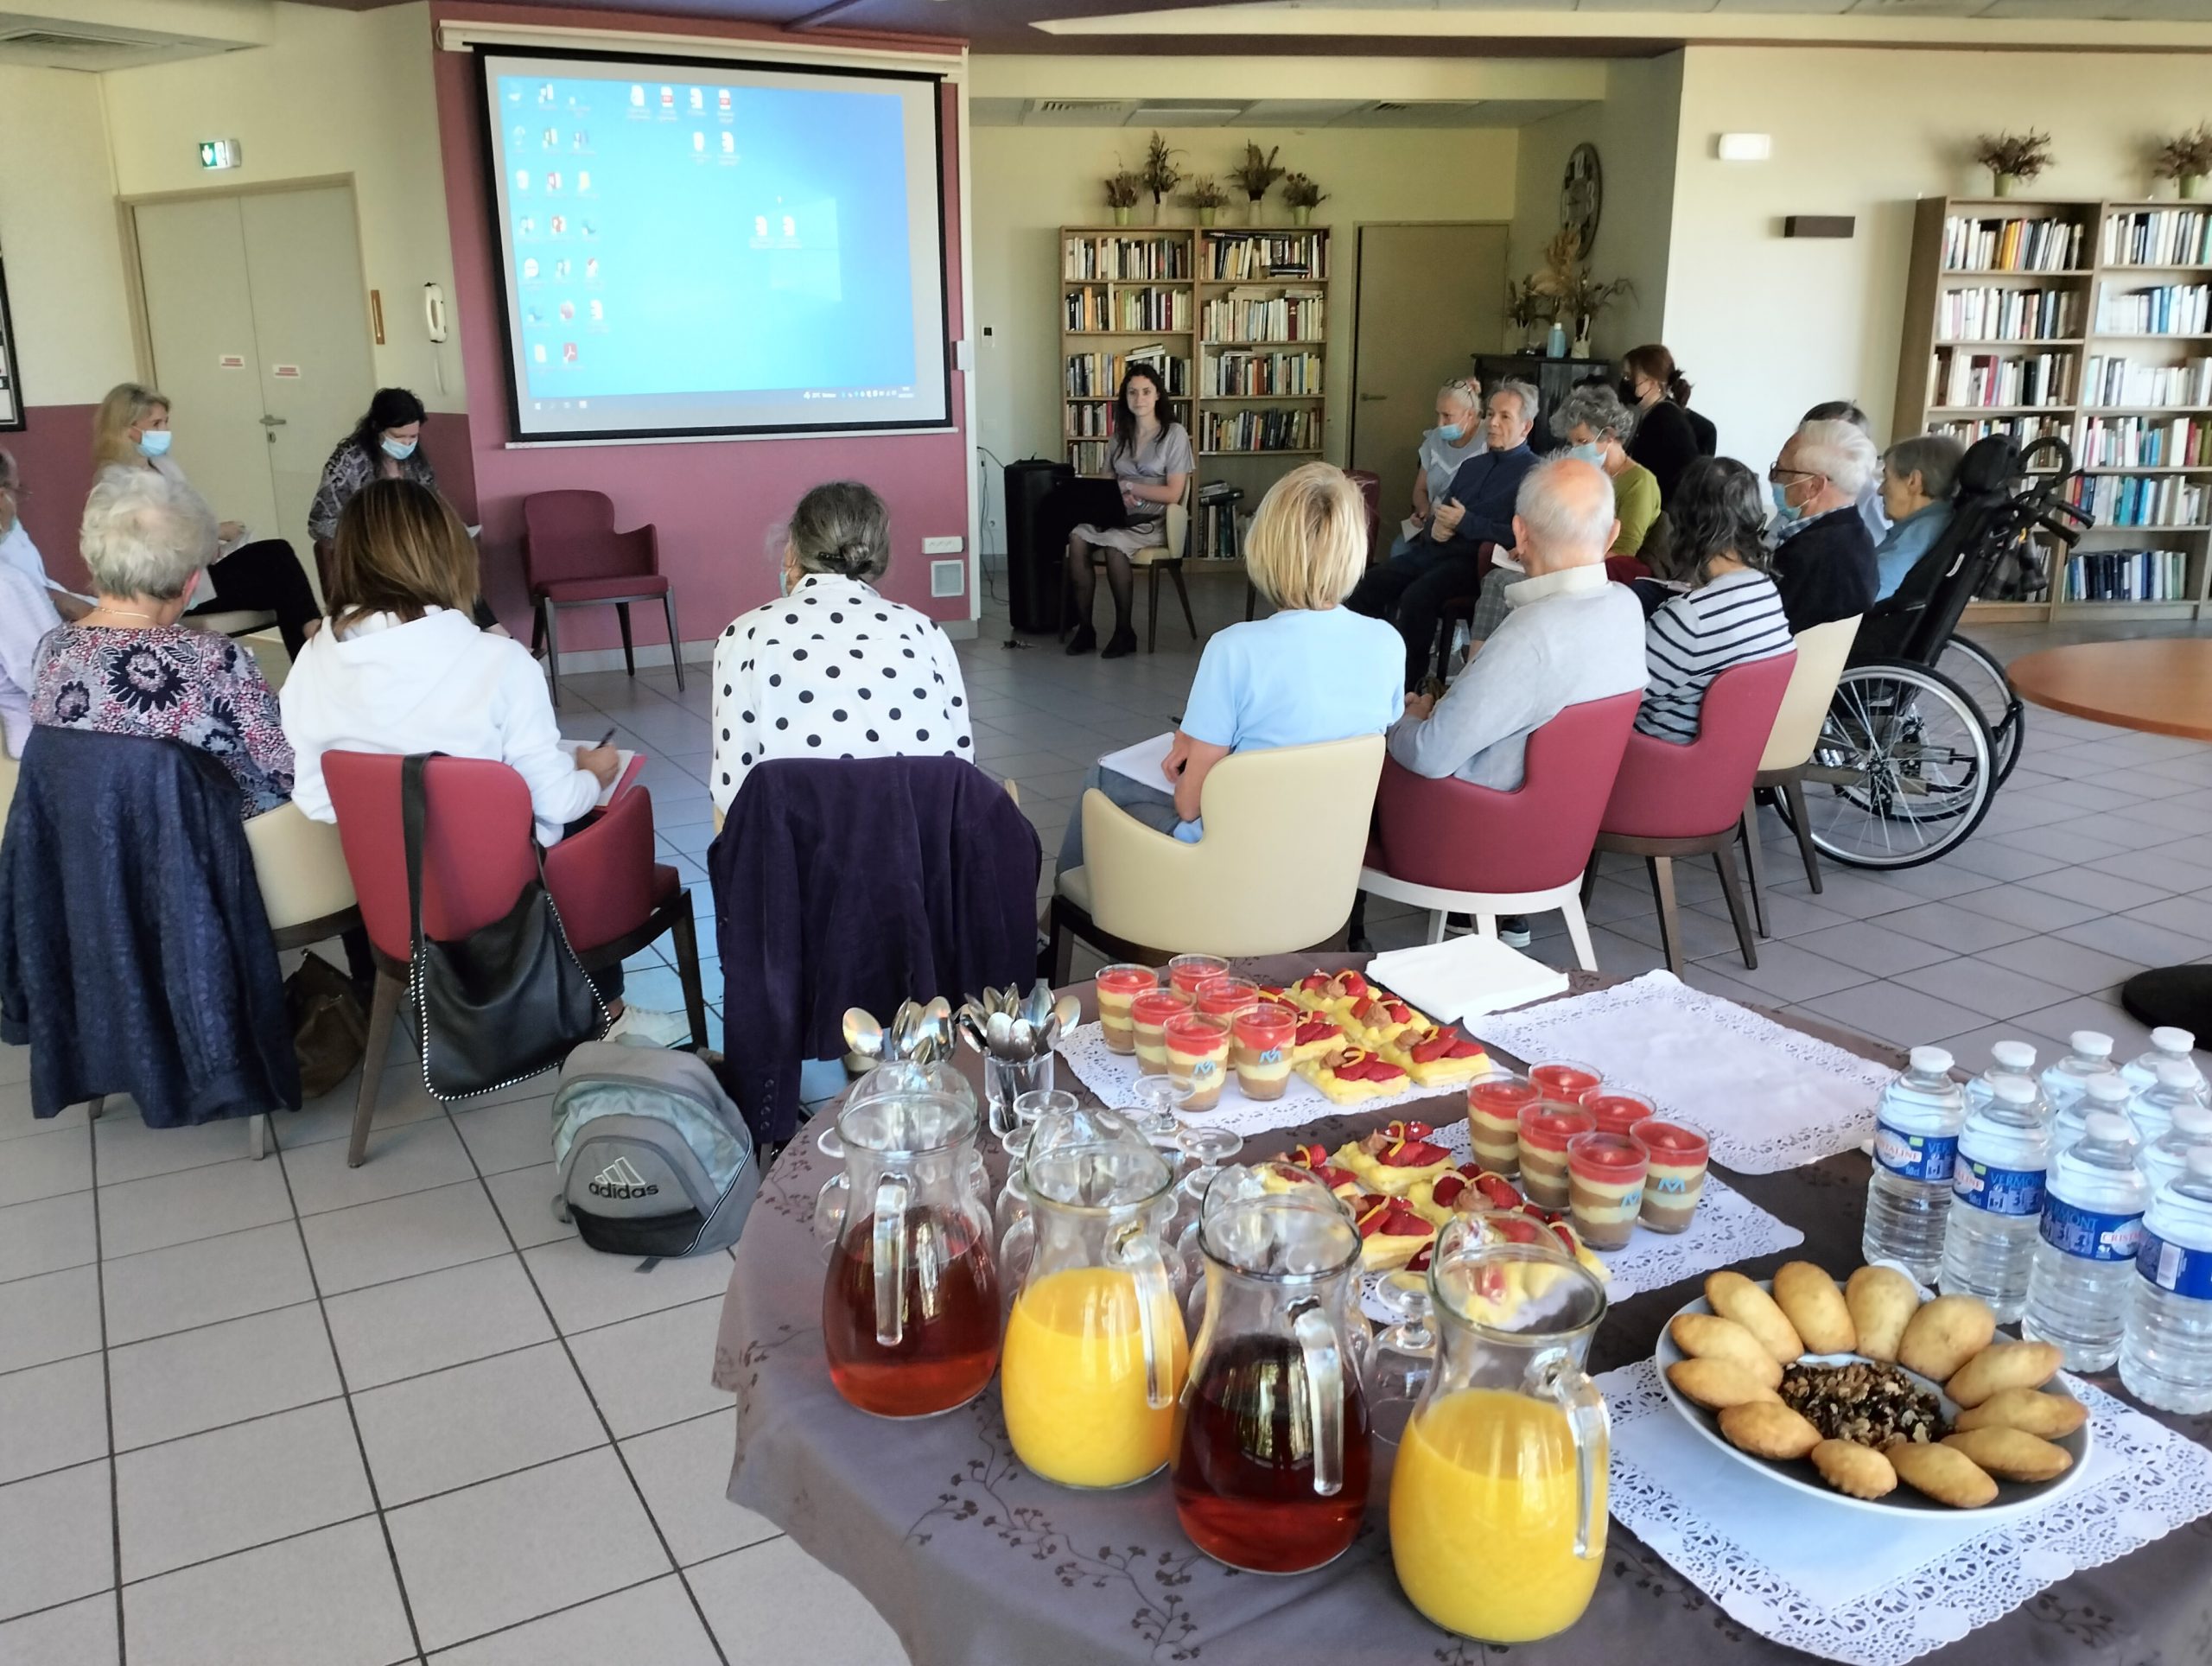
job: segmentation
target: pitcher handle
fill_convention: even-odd
[[[903,1313],[908,1251],[905,1218],[911,1190],[905,1178],[896,1174],[881,1177],[876,1188],[873,1224],[873,1262],[877,1343],[886,1348],[899,1346],[903,1338]]]
[[[1344,1383],[1343,1358],[1335,1327],[1319,1306],[1308,1306],[1295,1317],[1294,1326],[1305,1365],[1314,1462],[1313,1491],[1323,1497],[1337,1495],[1343,1484]]]
[[[1175,1402],[1175,1385],[1172,1382],[1173,1343],[1166,1330],[1170,1321],[1179,1323],[1179,1314],[1163,1259],[1141,1220],[1127,1224],[1115,1243],[1119,1261],[1133,1275],[1136,1286],[1141,1344],[1144,1359],[1147,1406],[1154,1409],[1166,1408]]]
[[[812,1225],[817,1243],[826,1255],[831,1251],[841,1235],[848,1211],[850,1187],[848,1177],[841,1172],[825,1181],[818,1190]]]
[[[1538,1359],[1529,1373],[1537,1392],[1557,1405],[1566,1417],[1575,1453],[1577,1480],[1577,1515],[1573,1553],[1578,1559],[1591,1560],[1596,1554],[1602,1518],[1598,1504],[1599,1466],[1608,1461],[1610,1423],[1605,1397],[1589,1377],[1576,1367],[1563,1350]]]

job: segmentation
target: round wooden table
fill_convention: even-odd
[[[2086,719],[2140,730],[2212,742],[2212,639],[2121,641],[2060,647],[2023,655],[2006,668],[2016,692],[2036,703]],[[2145,970],[2123,985],[2121,1003],[2133,1017],[2151,1027],[2173,1026],[2191,1031],[2202,1043],[2212,1039],[2212,966],[2186,965]]]

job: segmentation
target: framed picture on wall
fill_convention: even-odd
[[[0,431],[20,431],[26,427],[24,408],[17,371],[17,353],[5,283],[4,261],[0,261]]]

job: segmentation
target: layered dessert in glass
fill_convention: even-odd
[[[1141,1074],[1166,1074],[1168,1065],[1164,1026],[1171,1017],[1191,1011],[1195,997],[1183,991],[1157,987],[1135,995],[1130,1008],[1135,1051]]]
[[[1522,1192],[1537,1207],[1557,1213],[1567,1211],[1570,1200],[1567,1146],[1573,1136],[1594,1130],[1596,1119],[1581,1106],[1539,1103],[1523,1110],[1519,1123],[1520,1178]]]
[[[1229,1075],[1231,1040],[1230,1021],[1188,1010],[1166,1019],[1163,1027],[1168,1078],[1176,1090],[1179,1109],[1198,1113],[1215,1109]]]
[[[1643,1203],[1649,1159],[1646,1148],[1630,1134],[1596,1129],[1570,1138],[1567,1147],[1571,1218],[1585,1243],[1596,1250],[1626,1247],[1637,1224]]]
[[[1496,1070],[1472,1079],[1467,1089],[1471,1144],[1473,1158],[1482,1168],[1510,1178],[1519,1173],[1519,1129],[1522,1113],[1540,1102],[1541,1091],[1524,1078],[1507,1071]]]
[[[1663,1233],[1678,1233],[1688,1228],[1698,1205],[1707,1172],[1709,1148],[1706,1135],[1681,1123],[1654,1118],[1637,1123],[1631,1133],[1649,1154],[1640,1218],[1646,1228]]]
[[[1138,995],[1158,987],[1157,976],[1152,968],[1132,963],[1118,963],[1103,968],[1095,977],[1095,989],[1103,1042],[1109,1051],[1124,1055],[1135,1052],[1135,1040],[1130,1013],[1131,1003]]]
[[[1253,1100],[1273,1100],[1284,1094],[1292,1068],[1292,1056],[1298,1022],[1297,1014],[1274,1004],[1257,1003],[1238,1013],[1231,1021],[1231,1063],[1242,1093]]]

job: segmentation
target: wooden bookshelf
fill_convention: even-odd
[[[1080,474],[1104,476],[1113,402],[1121,376],[1135,355],[1166,365],[1171,392],[1169,419],[1184,423],[1199,461],[1198,489],[1224,480],[1244,491],[1240,510],[1249,516],[1268,485],[1291,465],[1321,455],[1325,448],[1331,232],[1322,227],[1065,227],[1060,232],[1063,435],[1068,460]],[[1161,319],[1167,327],[1142,327]]]
[[[2165,595],[2154,599],[2067,597],[2069,575],[2045,549],[2046,600],[1974,602],[1967,618],[2040,620],[2094,613],[2099,617],[2194,619],[2212,612],[2212,202],[1946,198],[1921,200],[1916,212],[1892,434],[1945,431],[1967,442],[2000,429],[2022,441],[2054,432],[2070,447],[2097,523],[2075,550],[2077,558],[2123,550],[2156,550]],[[2113,525],[2115,512],[2136,516],[2138,524]]]

